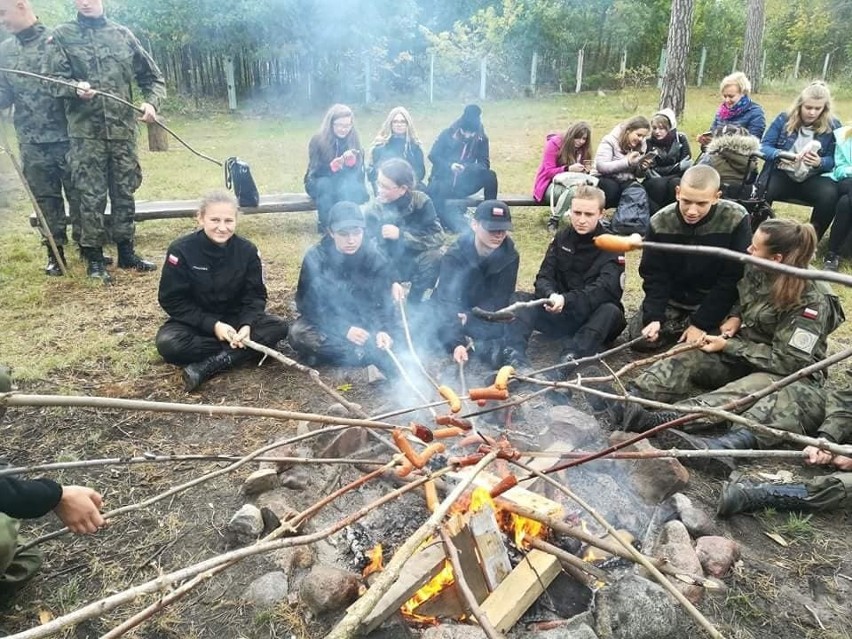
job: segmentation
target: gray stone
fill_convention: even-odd
[[[667,559],[670,565],[689,574],[703,576],[702,566],[694,549],[688,531],[682,522],[675,520],[666,523],[663,527],[659,538],[653,550],[653,556]],[[704,593],[704,589],[698,586],[690,585],[674,580],[673,582],[680,591],[693,603],[699,603]]]
[[[307,487],[309,480],[308,473],[302,469],[295,469],[281,476],[280,481],[281,487],[291,490],[303,490]]]
[[[229,546],[243,546],[254,542],[260,535],[264,528],[264,522],[260,509],[253,505],[249,504],[245,504],[235,513],[229,522],[226,529],[226,540]]]
[[[446,623],[431,627],[421,634],[421,639],[486,639],[486,634],[480,627],[472,625]]]
[[[299,512],[289,505],[289,501],[284,495],[282,490],[276,490],[276,491],[265,493],[258,496],[255,501],[256,505],[260,508],[267,508],[277,517],[280,522],[284,522],[297,514]]]
[[[596,418],[571,406],[566,405],[550,407],[549,414],[551,435],[554,440],[563,442],[573,449],[583,448],[600,443],[603,437],[602,427]]]
[[[740,546],[736,542],[721,536],[705,536],[698,539],[696,543],[696,554],[702,566],[710,576],[721,578],[728,574],[734,564],[740,557],[741,551]]]
[[[598,591],[596,599],[595,614],[595,631],[600,639],[682,639],[690,624],[672,597],[659,585],[635,574],[631,574],[609,587]]]
[[[357,575],[338,568],[324,565],[317,565],[301,582],[299,592],[302,602],[316,615],[341,610],[356,600],[358,596],[360,581]]]
[[[678,518],[682,521],[693,538],[697,538],[708,535],[714,535],[718,533],[718,527],[711,517],[702,509],[695,507],[691,499],[681,493],[677,493],[671,496],[671,502],[677,514]]]
[[[510,636],[516,639],[599,639],[592,628],[595,622],[592,613],[588,611],[570,618],[530,624],[527,628],[520,629],[520,623],[511,631]]]
[[[264,468],[251,473],[244,482],[242,489],[246,495],[255,495],[273,490],[279,485],[279,480],[277,470],[270,468]]]
[[[682,489],[687,485],[689,478],[689,472],[677,459],[671,458],[634,459],[629,462],[631,483],[634,489],[646,502],[656,504]],[[642,440],[622,449],[626,451],[647,451],[658,450],[646,440]],[[616,431],[610,435],[610,444],[620,443],[635,436],[635,434]]]
[[[241,598],[259,607],[270,607],[288,599],[289,584],[288,579],[285,573],[280,571],[276,571],[265,574],[254,580],[249,586]]]

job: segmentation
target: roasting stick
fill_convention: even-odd
[[[404,381],[425,404],[429,404],[429,401],[423,394],[410,377],[402,364],[390,347],[386,347],[384,350],[397,368]],[[428,409],[434,419],[438,416],[436,412],[430,405]]]
[[[410,331],[409,325],[405,308],[405,299],[398,301],[398,305],[400,312],[402,325],[408,348],[417,366],[425,378],[438,390],[440,385],[427,371],[414,346]]]

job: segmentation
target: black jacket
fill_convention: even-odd
[[[244,325],[251,325],[263,315],[267,300],[267,292],[263,277],[260,255],[255,245],[242,237],[235,235],[223,246],[218,245],[208,239],[202,229],[175,240],[169,247],[161,276],[158,298],[161,306],[171,318],[212,335],[216,321],[225,321],[238,329]]]
[[[367,225],[367,234],[384,255],[392,259],[406,252],[419,254],[425,251],[439,249],[443,243],[443,232],[437,217],[434,205],[429,196],[418,190],[401,197],[393,203],[381,203],[375,200],[363,206]],[[397,226],[400,230],[400,237],[396,240],[383,239],[381,235],[381,227],[386,224]]]
[[[62,496],[62,487],[57,483],[48,479],[22,480],[11,477],[1,477],[0,482],[0,512],[17,519],[29,519],[41,517],[56,507]]]
[[[489,139],[485,133],[481,132],[470,138],[464,138],[461,134],[460,129],[454,126],[446,129],[438,136],[429,154],[429,158],[432,164],[430,179],[452,179],[453,174],[451,168],[452,163],[458,163],[466,166],[475,165],[490,169],[490,162]]]
[[[648,177],[680,176],[692,163],[683,161],[691,159],[691,151],[688,139],[684,134],[674,130],[674,136],[670,143],[664,140],[659,142],[650,135],[646,140],[648,151],[657,150],[657,156],[647,174]]]
[[[594,237],[607,231],[599,223],[594,232],[581,236],[570,226],[561,230],[550,243],[535,280],[535,292],[538,297],[546,298],[555,293],[566,296],[563,312],[583,323],[601,304],[612,303],[621,307],[622,281],[624,270],[624,255],[599,250],[594,243]]]
[[[363,149],[350,145],[347,139],[341,139],[334,136],[334,144],[330,155],[322,150],[319,134],[315,134],[310,140],[308,149],[309,161],[304,180],[306,190],[311,191],[314,180],[321,177],[340,176],[364,181],[364,166]],[[358,152],[357,159],[353,166],[344,166],[336,173],[332,171],[330,164],[335,158],[339,157],[346,151],[351,149]]]
[[[644,326],[653,321],[664,322],[666,306],[670,300],[685,306],[697,306],[691,317],[691,324],[704,331],[717,330],[738,298],[737,285],[744,271],[740,262],[710,256],[647,250],[642,255],[639,270],[645,294],[642,309]],[[745,253],[751,242],[750,220],[744,208],[738,204],[727,200],[720,200],[702,220],[693,225],[686,224],[680,214],[677,202],[665,207],[652,216],[646,240],[666,243],[718,247]]]
[[[372,333],[380,331],[392,332],[395,314],[391,296],[392,275],[387,259],[366,239],[358,252],[353,255],[344,255],[337,250],[331,237],[326,235],[320,242],[309,249],[302,262],[295,300],[300,316],[323,333],[337,337],[344,337],[351,326],[358,326]]]
[[[404,136],[391,136],[384,145],[373,147],[371,153],[371,163],[370,178],[372,182],[376,180],[378,170],[383,162],[392,158],[401,158],[408,162],[412,167],[414,171],[416,182],[422,183],[426,173],[423,150],[419,144],[409,143]]]
[[[472,316],[471,309],[476,306],[486,310],[497,310],[508,305],[516,287],[519,264],[519,255],[511,238],[507,237],[501,246],[485,258],[480,257],[475,249],[473,232],[469,232],[461,235],[441,259],[439,280],[432,297],[435,301],[436,322],[440,325],[438,336],[450,350],[465,343],[465,335],[478,339],[497,339],[504,334],[503,324],[484,321]],[[467,322],[463,327],[456,316],[459,312],[467,315]]]

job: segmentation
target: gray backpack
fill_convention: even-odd
[[[643,236],[647,233],[650,221],[650,208],[647,193],[640,183],[634,181],[623,190],[615,212],[611,221],[611,227],[616,234],[626,235],[637,233]]]

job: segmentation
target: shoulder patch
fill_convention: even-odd
[[[818,316],[818,310],[809,307],[805,307],[802,312],[802,316],[808,319],[816,319]]]
[[[175,266],[179,265],[180,260],[179,259],[176,255],[169,253],[167,257],[167,261],[170,265]]]
[[[819,335],[810,331],[800,328],[796,328],[793,333],[788,343],[789,346],[801,352],[811,355],[819,340]]]
[[[617,255],[617,261],[619,265],[624,266],[626,265],[626,260],[625,256],[621,255]]]

